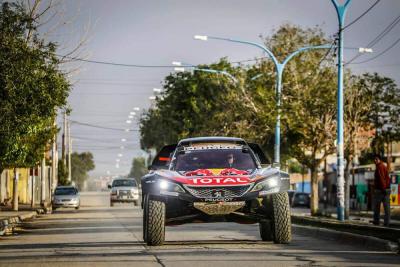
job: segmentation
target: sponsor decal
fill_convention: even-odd
[[[184,150],[187,151],[199,150],[218,149],[241,149],[244,147],[241,145],[229,144],[228,142],[227,144],[221,143],[222,144],[214,143],[210,144],[204,143],[205,144],[197,143],[199,144],[194,144],[191,146],[184,147]]]
[[[250,179],[246,177],[197,177],[196,178],[188,179],[187,182],[188,184],[197,185],[235,185],[248,184],[250,181]]]

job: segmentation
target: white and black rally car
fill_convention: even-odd
[[[246,142],[241,138],[219,137],[200,137],[181,140],[178,144],[165,146],[158,154],[154,160],[149,173],[142,178],[143,238],[148,245],[162,245],[165,239],[165,226],[196,222],[219,222],[258,223],[262,240],[278,243],[289,243],[291,239],[290,205],[288,196],[289,182],[289,175],[269,165],[265,156],[260,147],[256,144]]]

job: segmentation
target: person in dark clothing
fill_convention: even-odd
[[[380,211],[381,203],[383,203],[384,209],[384,226],[388,226],[390,222],[390,179],[386,165],[383,162],[380,156],[376,155],[374,159],[375,165],[376,163],[376,168],[374,178],[374,213],[373,224],[379,225],[380,217]]]

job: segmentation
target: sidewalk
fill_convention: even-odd
[[[373,211],[350,211],[350,219],[345,221],[348,222],[359,224],[357,223],[363,224],[372,225],[373,215]],[[400,229],[400,208],[392,208],[391,213],[391,218],[389,227],[385,228],[393,228]],[[316,217],[336,219],[337,215],[336,207],[329,206],[326,210],[321,207],[320,208],[322,215]],[[292,214],[296,215],[311,216],[309,208],[299,208],[295,207],[297,208],[292,208]],[[383,226],[383,211],[381,211],[381,218],[380,225]]]
[[[0,206],[0,236],[4,235],[11,232],[16,227],[21,223],[26,220],[31,219],[35,217],[39,214],[45,214],[47,210],[38,206],[33,208],[29,205],[19,205],[19,211],[13,211],[11,206]]]
[[[335,208],[332,207],[325,210],[322,216],[311,216],[309,209],[292,208],[292,223],[309,228],[321,235],[327,231],[330,238],[337,238],[345,240],[346,242],[365,243],[372,246],[375,245],[382,247],[391,247],[387,250],[394,250],[398,251],[400,242],[400,220],[391,220],[389,227],[382,226],[383,221],[381,221],[381,226],[372,225],[372,213],[352,213],[349,220],[342,221],[338,221]]]

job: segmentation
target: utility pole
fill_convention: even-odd
[[[52,173],[50,185],[50,192],[53,192],[56,185],[57,185],[57,180],[56,182],[57,176],[57,167],[56,169],[57,163],[57,134],[54,134],[52,146]],[[54,125],[57,126],[56,120],[56,116],[54,120]]]
[[[68,135],[68,167],[68,182],[72,182],[71,164],[71,160],[72,146],[71,138],[70,127],[70,122],[67,123]]]
[[[45,156],[45,152],[41,161],[41,175],[40,173],[41,179],[41,205],[44,206],[46,201],[46,178],[45,180],[46,173]]]
[[[342,4],[337,0],[331,0],[334,6],[337,13],[339,25],[338,42],[338,78],[337,101],[337,201],[337,219],[344,222],[344,210],[345,212],[344,204],[345,200],[344,193],[344,129],[343,125],[344,121],[343,114],[344,102],[343,67],[343,29],[346,12],[351,0],[347,0]]]
[[[65,110],[64,109],[63,116],[63,126],[62,143],[62,161],[65,168],[66,165],[66,143],[67,125],[67,115]]]
[[[14,168],[14,172],[13,187],[13,209],[14,211],[18,211],[18,183],[19,175],[18,168]]]
[[[31,196],[32,196],[31,199],[31,206],[32,208],[35,207],[36,203],[35,202],[35,181],[36,167],[32,168],[31,185],[32,183]]]

